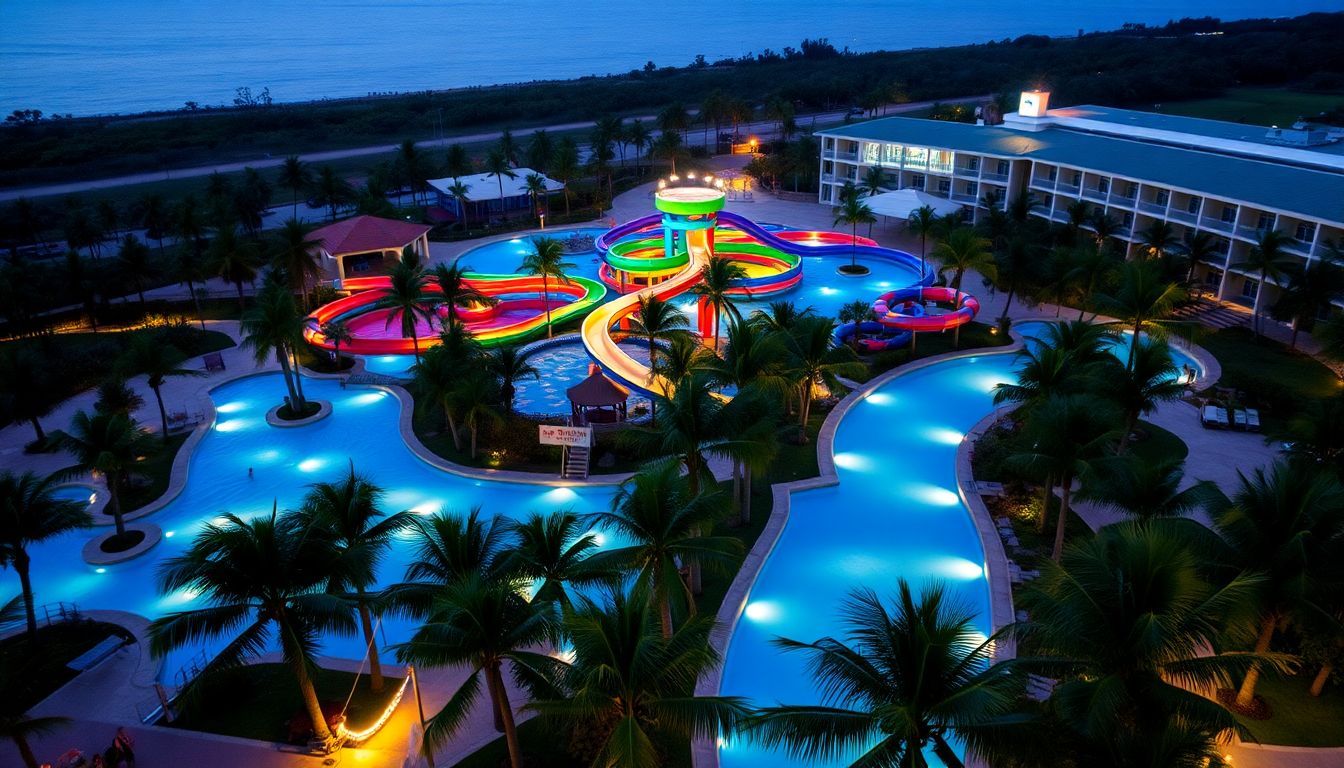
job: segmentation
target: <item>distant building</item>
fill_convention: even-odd
[[[547,195],[564,190],[564,183],[549,178],[529,168],[512,168],[514,177],[505,176],[499,177],[485,173],[429,180],[428,184],[435,196],[434,217],[442,221],[466,221],[481,222],[506,215],[511,212],[530,210],[532,203],[527,187],[527,177],[533,174],[541,175],[545,183]],[[466,201],[460,200],[450,191],[456,182],[466,187]]]
[[[1196,268],[1196,279],[1225,300],[1268,306],[1278,295],[1277,285],[1262,292],[1255,274],[1236,268],[1264,232],[1277,229],[1287,237],[1286,252],[1305,261],[1319,257],[1331,242],[1344,243],[1344,146],[1339,129],[1302,124],[1280,129],[1093,106],[1048,109],[1048,93],[1027,92],[1018,112],[1005,115],[1003,125],[975,125],[899,117],[890,117],[821,131],[820,202],[834,205],[845,182],[859,183],[870,167],[882,168],[889,180],[888,189],[917,188],[963,205],[963,216],[972,221],[983,215],[986,196],[997,196],[1000,206],[1028,191],[1035,199],[1031,215],[1066,224],[1070,205],[1084,200],[1089,212],[1103,211],[1119,225],[1117,238],[1132,255],[1145,229],[1158,220],[1172,223],[1179,238],[1198,230],[1215,235],[1220,256]]]
[[[311,232],[308,237],[316,242],[324,274],[340,282],[351,276],[365,276],[382,272],[387,263],[399,260],[404,248],[411,247],[423,260],[428,260],[429,254],[427,234],[433,227],[415,223],[366,215],[360,215],[324,226]]]

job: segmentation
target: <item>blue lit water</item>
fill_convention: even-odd
[[[539,378],[525,378],[516,384],[514,408],[521,413],[540,415],[570,415],[571,407],[565,390],[579,383],[589,375],[588,369],[592,361],[583,345],[577,339],[543,348],[528,356],[528,362],[540,370]],[[630,339],[619,343],[637,362],[647,365],[650,356],[647,342]],[[649,399],[633,394],[626,403],[631,417],[639,412],[646,412],[649,406]]]

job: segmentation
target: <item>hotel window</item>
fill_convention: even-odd
[[[951,173],[953,164],[953,152],[946,150],[935,150],[929,150],[929,171],[939,173]]]
[[[905,152],[905,167],[923,169],[928,168],[929,150],[921,147],[906,147]]]
[[[1075,171],[1072,175],[1071,185],[1077,187],[1081,187],[1082,181],[1082,172]]]
[[[1231,247],[1231,242],[1228,238],[1222,237],[1218,237],[1215,241],[1215,250],[1226,256],[1230,253]]]
[[[949,192],[951,187],[950,181],[946,179],[940,179],[938,182],[938,192],[945,194]]]
[[[1258,281],[1250,278],[1246,278],[1243,283],[1241,293],[1244,298],[1255,299],[1258,289]]]
[[[865,164],[876,165],[880,163],[881,145],[876,143],[868,142],[863,143],[863,161]]]
[[[1009,174],[1010,166],[1009,162],[1005,160],[998,160],[996,167],[996,173],[1001,176],[1006,176]]]
[[[1189,199],[1186,208],[1188,213],[1195,215],[1199,213],[1201,200],[1193,197]]]
[[[1159,190],[1155,196],[1155,204],[1159,206],[1165,207],[1169,204],[1170,198],[1170,192],[1163,190]]]
[[[1047,209],[1052,208],[1054,199],[1052,194],[1045,194],[1042,199],[1041,205]]]
[[[1124,212],[1122,219],[1123,226],[1127,228],[1132,227],[1134,219],[1134,214],[1131,212]]]
[[[883,165],[899,166],[901,161],[903,145],[895,144],[885,144],[883,150]]]
[[[1131,182],[1127,184],[1125,196],[1129,199],[1135,199],[1138,194],[1138,184]]]
[[[926,185],[926,180],[924,174],[913,174],[911,177],[911,182],[910,187],[923,190]]]
[[[1056,167],[1050,166],[1047,172],[1047,180],[1051,182],[1056,181],[1058,172]]]
[[[1225,223],[1235,223],[1237,211],[1235,207],[1224,205],[1221,210],[1221,221]]]
[[[1105,178],[1098,179],[1097,189],[1103,195],[1108,193],[1110,188],[1110,184],[1109,180]]]
[[[970,171],[979,172],[980,162],[979,157],[973,156],[968,159],[966,168]]]
[[[967,182],[965,185],[965,190],[966,194],[973,196],[977,195],[978,190],[978,186],[976,182]]]
[[[1276,218],[1274,214],[1270,213],[1260,213],[1258,216],[1256,229],[1260,232],[1267,232],[1275,228],[1275,222]]]
[[[1298,223],[1295,230],[1294,239],[1302,243],[1311,243],[1315,238],[1315,225],[1311,223],[1302,222],[1304,223]]]

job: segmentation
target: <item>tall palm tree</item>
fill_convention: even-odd
[[[148,193],[139,198],[134,206],[138,214],[138,220],[145,229],[145,235],[147,239],[156,239],[161,257],[163,250],[163,240],[169,233],[168,209],[163,196],[157,193]]]
[[[555,658],[533,650],[554,636],[555,612],[551,603],[525,601],[511,582],[473,575],[462,581],[448,586],[436,593],[428,618],[405,643],[396,646],[399,661],[427,667],[466,667],[470,674],[450,696],[445,706],[426,723],[423,751],[428,754],[459,732],[479,694],[481,677],[485,678],[492,708],[503,726],[511,768],[522,768],[523,760],[513,706],[509,699],[503,670],[506,662],[513,677],[525,690],[550,692],[551,688],[541,683],[554,675]]]
[[[225,636],[231,637],[209,665],[208,672],[237,668],[266,649],[272,634],[278,639],[283,660],[293,673],[316,737],[324,740],[332,737],[326,717],[321,708],[311,674],[323,635],[352,633],[355,629],[348,602],[322,588],[336,553],[328,539],[278,516],[275,512],[248,520],[229,513],[208,524],[184,553],[165,562],[159,571],[159,591],[168,595],[185,589],[197,594],[204,607],[169,613],[149,623],[150,650],[156,657],[206,638]]]
[[[762,330],[744,318],[730,318],[722,357],[707,360],[705,371],[717,385],[734,387],[740,391],[753,386],[765,393],[782,396],[790,391],[791,385],[787,373],[787,356],[782,334]]]
[[[505,197],[502,182],[504,177],[516,179],[517,175],[513,170],[509,158],[501,151],[497,149],[489,151],[484,163],[486,174],[497,178],[501,215],[503,214]]]
[[[27,547],[72,531],[93,526],[93,520],[86,505],[76,501],[59,499],[52,493],[57,475],[41,477],[29,471],[19,475],[7,470],[0,474],[0,567],[13,568],[19,580],[28,636],[33,638],[37,630],[33,590],[30,577],[31,558]]]
[[[507,413],[512,413],[517,381],[529,377],[540,380],[540,370],[528,362],[528,355],[520,352],[518,347],[510,345],[495,348],[485,360],[486,369],[498,382],[501,401]]]
[[[1064,252],[1068,265],[1063,279],[1077,292],[1079,303],[1079,320],[1083,320],[1087,308],[1100,288],[1109,288],[1115,275],[1118,262],[1115,256],[1108,250],[1099,248],[1089,243]]]
[[[127,234],[123,239],[117,255],[118,270],[131,282],[137,292],[142,312],[145,308],[144,281],[151,278],[155,272],[154,266],[151,261],[149,248],[132,234]]]
[[[596,184],[596,207],[599,214],[608,207],[613,198],[613,168],[611,163],[615,155],[611,141],[603,134],[599,132],[590,140],[587,168],[589,174],[594,177]],[[605,196],[603,193],[603,179],[605,179]]]
[[[372,691],[381,691],[384,683],[374,624],[374,597],[367,591],[377,582],[377,571],[395,537],[410,525],[413,513],[404,511],[388,516],[382,510],[383,490],[366,477],[357,474],[352,460],[347,476],[336,482],[321,482],[310,485],[295,518],[298,525],[314,534],[329,537],[333,550],[327,589],[331,594],[346,594],[352,591],[365,642]]]
[[[872,166],[867,169],[863,178],[861,188],[867,196],[871,197],[881,193],[888,181],[885,171],[880,166]]]
[[[240,313],[246,312],[243,284],[255,282],[260,264],[260,259],[253,243],[249,240],[240,238],[236,229],[232,224],[217,230],[209,246],[209,260],[215,274],[234,285],[238,296]]]
[[[674,392],[693,373],[704,371],[716,356],[688,334],[673,336],[667,347],[653,366],[655,374],[670,383]]]
[[[340,362],[340,349],[342,344],[348,344],[354,340],[354,335],[346,322],[339,320],[331,320],[321,324],[319,330],[323,337],[334,345],[333,351],[338,365]]]
[[[546,129],[537,129],[530,137],[526,149],[526,162],[529,167],[543,174],[547,171],[551,159],[554,153],[554,143]]]
[[[118,538],[125,537],[126,532],[121,503],[121,495],[126,483],[141,472],[140,460],[153,451],[154,444],[150,434],[124,413],[89,413],[81,410],[74,415],[68,431],[59,431],[53,435],[55,444],[72,455],[75,464],[65,472],[72,475],[97,472],[102,475],[108,490],[108,501],[103,512],[113,516]]]
[[[419,204],[421,195],[427,188],[426,180],[428,173],[426,166],[426,160],[412,139],[404,139],[398,147],[396,164],[398,171],[406,185],[411,187],[413,198],[413,203]]]
[[[548,190],[545,177],[538,173],[532,173],[525,176],[525,187],[532,200],[534,213],[540,222],[544,213],[543,205],[547,200]]]
[[[685,146],[679,133],[664,130],[650,145],[649,153],[651,157],[664,160],[669,164],[671,175],[677,175],[677,162],[689,159],[690,155],[689,151]]]
[[[791,330],[800,319],[816,316],[816,311],[811,305],[800,309],[792,301],[780,300],[771,302],[763,309],[756,309],[751,315],[751,321],[766,330],[787,332]]]
[[[389,284],[382,297],[375,303],[376,307],[388,310],[386,325],[399,320],[401,337],[412,339],[415,358],[418,363],[420,359],[418,324],[422,318],[431,328],[434,317],[430,293],[426,290],[430,279],[422,267],[404,260],[398,261],[389,273]]]
[[[443,408],[446,428],[452,439],[456,450],[461,451],[460,436],[456,421],[456,398],[458,379],[463,369],[459,361],[443,343],[429,349],[412,367],[412,387],[416,394],[415,405],[422,413],[433,404]]]
[[[1181,239],[1177,236],[1175,226],[1169,221],[1156,219],[1153,223],[1139,232],[1138,245],[1146,257],[1157,261],[1170,273],[1171,271],[1169,261],[1174,254],[1179,251],[1182,245]]]
[[[906,220],[906,229],[913,235],[917,235],[920,239],[921,246],[920,251],[920,276],[922,280],[927,271],[926,264],[927,240],[930,235],[935,235],[939,230],[939,218],[931,205],[925,205],[911,211]]]
[[[1165,739],[1172,723],[1198,725],[1203,733],[1195,751],[1207,753],[1218,738],[1246,734],[1229,711],[1197,692],[1226,684],[1254,660],[1247,654],[1208,655],[1208,647],[1218,647],[1224,630],[1256,588],[1259,577],[1238,574],[1225,581],[1210,581],[1204,560],[1188,542],[1198,524],[1177,520],[1144,525],[1129,523],[1105,527],[1094,537],[1069,544],[1059,562],[1042,562],[1041,575],[1027,586],[1021,598],[1030,618],[1016,627],[1023,642],[1036,650],[1033,656],[1015,663],[1021,668],[1059,680],[1048,706],[1078,743],[1078,765],[1199,765],[1198,761],[1123,762],[1115,754],[1136,751],[1136,743]]]
[[[595,526],[611,530],[629,545],[603,551],[590,558],[590,564],[597,569],[631,573],[656,610],[664,638],[671,638],[674,627],[674,616],[694,616],[696,609],[693,591],[681,576],[680,567],[694,564],[699,567],[724,568],[737,564],[742,554],[742,543],[733,537],[701,535],[723,514],[726,499],[719,490],[695,493],[677,462],[665,460],[649,463],[622,485],[613,499],[610,511],[594,513],[589,517]]]
[[[1183,241],[1186,254],[1187,266],[1186,285],[1193,286],[1194,280],[1194,272],[1197,265],[1211,261],[1214,257],[1220,253],[1215,236],[1211,233],[1201,230],[1188,232]]]
[[[602,603],[586,599],[564,616],[564,628],[572,644],[573,661],[560,666],[561,695],[534,699],[527,707],[544,718],[590,734],[599,742],[591,765],[631,768],[657,768],[663,763],[654,744],[670,737],[683,744],[693,738],[713,739],[730,733],[748,711],[746,703],[735,697],[692,696],[695,684],[721,660],[708,641],[716,623],[708,616],[690,618],[666,638],[658,630],[656,610],[637,586],[627,594],[615,593]]]
[[[558,511],[547,514],[533,513],[524,519],[509,523],[513,541],[509,554],[512,567],[522,578],[529,579],[534,587],[531,602],[551,602],[567,609],[572,603],[565,586],[581,587],[590,585],[609,576],[606,572],[593,566],[590,558],[599,545],[596,535],[589,530],[582,519],[570,511]]]
[[[1098,208],[1093,211],[1088,220],[1087,224],[1093,231],[1095,242],[1098,248],[1106,248],[1113,245],[1113,239],[1120,233],[1121,225],[1117,220],[1107,214],[1104,209]]]
[[[724,256],[712,255],[701,269],[701,280],[691,289],[701,300],[709,302],[714,312],[713,349],[717,351],[718,347],[721,317],[725,308],[736,317],[737,311],[731,299],[731,291],[748,275],[741,265]]]
[[[571,283],[566,270],[574,269],[576,265],[564,260],[565,253],[563,244],[557,239],[546,237],[535,237],[533,241],[533,251],[524,258],[516,272],[542,276],[543,280],[543,301],[546,307],[546,323],[548,339],[553,335],[551,320],[551,310],[549,298],[549,285],[551,278],[566,284]]]
[[[292,192],[292,218],[297,220],[297,198],[312,186],[312,176],[309,167],[297,155],[291,155],[286,157],[279,171],[277,182],[279,186]]]
[[[169,436],[168,419],[161,389],[166,380],[173,377],[203,377],[205,373],[196,369],[181,367],[187,357],[170,344],[144,333],[133,335],[130,347],[119,362],[123,372],[128,375],[141,374],[146,376],[148,385],[154,393],[161,418],[161,437],[166,443]]]
[[[40,420],[47,416],[60,401],[59,392],[46,368],[45,362],[34,352],[25,348],[0,349],[0,412],[15,422],[29,422],[35,434],[35,447],[40,448],[46,444],[47,437]]]
[[[448,146],[445,153],[445,159],[444,170],[446,174],[456,180],[462,176],[470,174],[473,170],[471,158],[463,145],[455,143]]]
[[[572,137],[566,136],[557,144],[554,156],[551,160],[551,172],[554,178],[561,182],[564,186],[563,191],[566,218],[570,215],[571,211],[570,203],[572,194],[569,184],[581,174],[578,147]]]
[[[1216,491],[1216,485],[1208,481],[1202,481],[1182,490],[1185,474],[1184,461],[1180,459],[1151,460],[1132,455],[1112,457],[1095,462],[1092,471],[1078,492],[1078,498],[1094,502],[1129,515],[1139,520],[1185,516],[1205,505]]]
[[[782,651],[806,655],[811,676],[822,693],[821,705],[778,705],[761,708],[743,723],[745,736],[768,747],[782,746],[802,760],[834,762],[862,754],[852,765],[926,766],[923,751],[927,743],[946,767],[964,765],[949,738],[957,736],[975,743],[975,735],[1011,712],[1021,684],[991,665],[995,638],[986,638],[975,627],[974,613],[954,602],[941,584],[927,585],[917,596],[903,578],[890,606],[871,590],[854,590],[839,608],[847,631],[843,638],[825,637],[810,643],[778,637],[773,644]]]
[[[459,216],[459,222],[465,227],[469,217],[466,206],[469,200],[470,185],[462,182],[455,179],[454,182],[446,187],[446,192],[453,198],[457,205]]]
[[[967,270],[974,270],[990,280],[997,278],[996,266],[991,249],[990,241],[976,233],[971,227],[957,227],[946,234],[934,248],[933,255],[940,263],[939,273],[944,276],[951,272],[950,287],[954,290],[960,290],[963,277]]]
[[[1027,425],[1024,449],[1010,457],[1013,464],[1029,471],[1037,472],[1056,482],[1061,494],[1051,559],[1058,562],[1062,554],[1074,480],[1093,471],[1095,464],[1105,453],[1119,420],[1113,408],[1100,398],[1084,395],[1070,395],[1050,399],[1035,409]],[[1048,515],[1049,505],[1043,505],[1041,516]],[[1052,489],[1047,486],[1045,500],[1049,501]]]
[[[857,255],[857,226],[861,224],[871,224],[876,221],[876,216],[869,205],[856,192],[851,194],[842,194],[840,205],[834,208],[833,213],[834,217],[833,224],[837,226],[844,224],[851,227],[851,262],[849,266],[851,273],[860,270],[856,263]]]
[[[631,331],[647,339],[650,361],[650,375],[651,379],[657,375],[658,367],[658,340],[669,341],[674,337],[688,333],[690,323],[685,314],[677,307],[652,294],[641,294],[638,299],[638,309],[636,314],[631,317]],[[655,409],[651,414],[651,421],[656,422],[656,403]]]
[[[1135,357],[1126,368],[1107,377],[1111,385],[1107,394],[1122,410],[1124,421],[1116,453],[1124,453],[1140,416],[1152,413],[1160,403],[1178,400],[1185,393],[1185,386],[1181,381],[1169,347],[1164,341],[1152,340],[1141,344],[1134,350]]]
[[[1324,253],[1304,265],[1297,263],[1290,264],[1283,270],[1289,274],[1289,281],[1279,299],[1271,308],[1271,314],[1275,319],[1290,321],[1292,326],[1290,348],[1295,349],[1299,333],[1303,326],[1311,327],[1322,314],[1328,312],[1335,301],[1344,295],[1344,253],[1333,243],[1328,243]]]
[[[469,268],[461,264],[460,260],[456,260],[449,264],[438,264],[433,271],[429,273],[428,278],[439,291],[442,296],[443,305],[447,308],[449,323],[456,321],[456,310],[458,306],[473,303],[492,305],[497,304],[497,299],[478,290],[466,278]]]
[[[348,181],[343,178],[329,165],[325,165],[320,168],[313,186],[314,200],[318,205],[327,207],[332,221],[336,220],[338,209],[350,203],[355,197],[354,189]]]
[[[300,414],[306,413],[306,403],[297,382],[299,374],[292,362],[295,346],[301,342],[304,320],[294,302],[294,297],[285,286],[269,280],[256,299],[256,307],[244,316],[241,327],[243,336],[240,346],[251,351],[257,365],[263,364],[268,356],[274,356],[280,367],[293,413]]]
[[[635,155],[635,164],[637,173],[641,171],[641,161],[646,151],[651,147],[652,141],[651,132],[647,125],[639,118],[636,118],[625,125],[625,142],[633,148]]]
[[[309,228],[295,219],[290,219],[283,225],[274,244],[271,256],[271,266],[281,272],[288,281],[291,290],[303,297],[302,304],[306,309],[308,303],[309,283],[322,275],[322,270],[317,254],[320,243],[309,238]]]
[[[445,588],[475,578],[484,578],[489,581],[517,576],[511,569],[513,564],[505,549],[508,544],[507,526],[501,517],[482,518],[479,508],[473,508],[465,517],[444,509],[429,517],[414,517],[409,526],[414,552],[406,570],[405,581],[388,587],[385,591],[386,604],[406,615],[423,620],[430,615],[435,597]]]
[[[1143,261],[1131,261],[1121,265],[1119,283],[1113,292],[1098,295],[1099,302],[1108,313],[1121,319],[1133,332],[1127,363],[1127,367],[1131,367],[1137,358],[1137,350],[1145,332],[1156,335],[1165,328],[1164,320],[1186,295],[1183,289],[1175,283],[1167,281],[1157,265]]]
[[[129,417],[133,417],[135,412],[145,405],[144,398],[127,384],[124,378],[114,374],[100,382],[96,388],[97,397],[93,405],[95,412],[103,414],[123,414]]]
[[[1261,332],[1261,323],[1262,301],[1267,283],[1272,280],[1277,283],[1284,275],[1293,258],[1284,252],[1284,246],[1288,239],[1285,234],[1277,230],[1270,230],[1260,233],[1257,243],[1251,247],[1243,261],[1230,265],[1234,269],[1248,270],[1257,275],[1257,288],[1253,308],[1253,329],[1258,336]]]
[[[1318,593],[1312,586],[1339,557],[1344,536],[1344,488],[1333,472],[1299,460],[1280,460],[1270,467],[1257,469],[1249,476],[1239,473],[1239,485],[1230,499],[1219,499],[1208,506],[1213,525],[1226,547],[1223,557],[1231,567],[1261,575],[1257,589],[1242,602],[1251,610],[1255,636],[1254,653],[1263,655],[1270,651],[1276,631],[1295,614],[1318,611],[1312,599]],[[1248,670],[1237,693],[1236,704],[1240,707],[1251,707],[1261,671],[1259,665]]]
[[[48,734],[73,721],[67,717],[31,717],[24,713],[0,712],[0,740],[6,740],[14,743],[25,768],[40,768],[41,765],[35,755],[28,741],[30,737]]]
[[[474,460],[477,456],[477,449],[479,428],[482,420],[498,423],[503,420],[496,408],[496,404],[500,397],[498,383],[494,377],[483,371],[478,371],[465,375],[459,375],[453,395],[469,434],[469,455]]]
[[[816,389],[823,386],[833,391],[840,387],[839,376],[861,376],[865,368],[850,347],[834,344],[834,321],[829,318],[813,317],[799,320],[792,331],[783,337],[787,358],[786,369],[796,386],[799,399],[799,414],[802,439],[806,441],[806,430],[811,412],[811,405]]]

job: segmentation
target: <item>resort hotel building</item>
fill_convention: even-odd
[[[887,180],[884,190],[912,190],[941,209],[957,204],[969,221],[981,217],[987,198],[1001,206],[1027,192],[1033,197],[1032,215],[1067,224],[1070,206],[1082,200],[1092,215],[1101,210],[1116,223],[1115,238],[1132,256],[1146,227],[1167,220],[1181,239],[1198,230],[1215,236],[1219,255],[1195,268],[1195,279],[1219,298],[1247,305],[1273,301],[1279,289],[1274,285],[1261,298],[1254,270],[1237,268],[1265,231],[1277,230],[1285,237],[1284,254],[1306,260],[1320,257],[1332,241],[1344,246],[1344,130],[1299,123],[1287,128],[1272,128],[1094,106],[1048,109],[1048,92],[1024,92],[1018,112],[972,124],[897,117],[867,121],[820,131],[820,203],[835,205],[845,183],[862,184],[871,168],[881,168]]]

